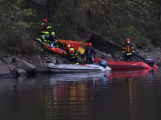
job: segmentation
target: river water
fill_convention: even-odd
[[[25,77],[5,79],[0,79],[0,120],[109,120],[161,120],[161,73],[161,69],[152,71],[148,70],[139,71],[113,71],[105,73],[99,73],[77,74],[57,74],[40,76],[32,77]]]

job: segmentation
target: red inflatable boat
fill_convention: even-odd
[[[108,60],[104,60],[106,61],[108,66],[113,70],[139,70],[148,69],[152,69],[152,67],[150,67],[147,63],[143,62],[138,62],[134,61],[128,62],[130,61],[120,61]],[[96,63],[97,63],[101,60],[103,60],[105,59],[95,58],[93,62]],[[154,64],[153,67],[154,68],[160,68],[158,66]]]

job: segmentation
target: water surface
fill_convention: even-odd
[[[147,70],[141,71],[113,71],[106,73],[106,77],[103,73],[73,74],[58,74],[42,76],[30,77],[23,77],[16,79],[0,79],[0,120],[103,120],[107,119],[114,120],[161,120],[161,113],[160,115],[161,108],[161,79],[160,68],[159,70],[151,71]]]

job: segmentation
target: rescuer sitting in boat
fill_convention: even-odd
[[[93,48],[92,47],[92,43],[88,43],[88,47],[86,48],[83,56],[86,61],[86,64],[93,64],[93,59],[92,54],[94,54],[94,59],[95,57],[95,52]]]
[[[78,53],[77,52],[71,44],[68,50],[67,48],[66,54],[67,53],[68,60],[75,63],[75,64],[79,64],[78,60],[77,62],[78,57]]]
[[[124,61],[132,61],[133,59],[134,48],[130,42],[130,39],[128,38],[127,37],[125,45],[124,44],[123,49],[122,53],[123,51]]]

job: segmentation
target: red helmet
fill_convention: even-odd
[[[88,46],[91,47],[92,47],[92,43],[88,43]]]
[[[49,20],[45,19],[44,18],[43,22],[47,22]]]
[[[127,37],[126,42],[130,41],[129,37],[128,39]]]

